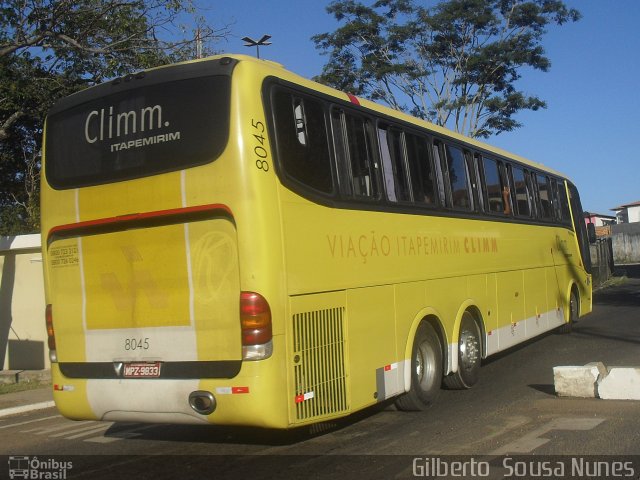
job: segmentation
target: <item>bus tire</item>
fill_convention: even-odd
[[[478,325],[473,316],[470,312],[465,311],[461,320],[458,347],[458,369],[456,372],[444,377],[444,383],[447,388],[452,389],[469,389],[478,382],[480,370],[482,353],[481,334]]]
[[[568,322],[559,327],[557,331],[562,334],[568,334],[572,332],[573,323],[577,322],[579,314],[579,302],[578,297],[576,292],[573,288],[570,295],[569,304],[570,313]]]
[[[395,400],[398,409],[406,411],[421,411],[431,406],[439,395],[442,381],[443,363],[442,345],[440,339],[432,325],[426,322],[422,322],[416,332],[413,344],[410,364],[411,374],[411,383],[410,390]]]

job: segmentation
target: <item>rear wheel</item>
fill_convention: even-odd
[[[472,387],[478,381],[481,364],[481,336],[479,328],[471,313],[465,311],[461,321],[458,345],[458,370],[444,378],[444,383],[448,389],[467,389]]]
[[[397,399],[395,403],[400,410],[413,411],[421,411],[432,405],[439,394],[442,380],[443,363],[441,342],[433,326],[423,321],[416,332],[412,349],[411,364],[411,385],[410,390]]]

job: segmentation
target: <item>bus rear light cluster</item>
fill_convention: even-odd
[[[265,298],[259,294],[254,292],[241,292],[240,299],[240,312],[242,339],[243,360],[262,360],[270,357],[273,349],[272,344],[272,324],[271,313],[269,305]]]
[[[56,344],[55,337],[55,333],[53,323],[52,304],[47,304],[45,312],[46,327],[50,361],[55,363],[57,360]]]

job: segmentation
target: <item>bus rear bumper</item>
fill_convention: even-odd
[[[52,378],[54,386],[54,399],[59,412],[67,418],[78,420],[99,420],[115,422],[165,423],[180,424],[249,425],[268,428],[290,428],[282,393],[262,376],[242,374],[232,379],[80,379],[64,377],[56,363],[52,366]],[[245,362],[245,369],[252,370],[253,362]]]

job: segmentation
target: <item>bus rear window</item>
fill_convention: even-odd
[[[46,174],[48,182],[55,188],[61,189],[100,184],[152,175],[208,163],[220,155],[226,146],[229,128],[230,80],[229,76],[205,76],[161,83],[128,90],[97,98],[50,115],[47,121],[46,150]]]

